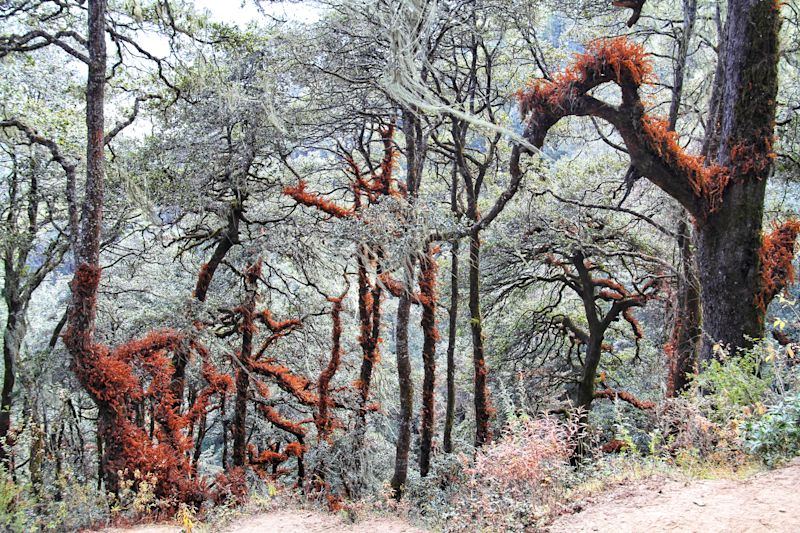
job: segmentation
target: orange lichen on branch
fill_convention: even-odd
[[[756,298],[756,304],[764,311],[776,295],[796,281],[796,275],[793,263],[797,238],[800,233],[800,220],[792,218],[781,224],[774,224],[771,232],[763,236],[762,245],[759,252],[759,256],[761,264],[761,279],[762,287]]]
[[[593,285],[606,288],[616,292],[622,296],[626,296],[630,293],[618,282],[612,279],[608,278],[594,278],[591,280]]]
[[[84,263],[76,269],[74,277],[70,284],[73,292],[82,297],[86,298],[95,296],[100,281],[101,273],[101,268]]]
[[[248,456],[249,454],[248,463],[252,466],[261,466],[279,464],[288,460],[288,454],[277,452],[268,449],[259,452],[253,443],[248,446]]]
[[[637,342],[644,337],[644,332],[641,323],[635,317],[633,314],[633,307],[628,307],[623,313],[623,317],[630,325],[633,331],[635,339]]]
[[[270,310],[266,309],[258,314],[256,318],[263,322],[274,333],[279,333],[289,329],[297,328],[303,324],[300,319],[289,319],[282,321],[275,321]]]
[[[607,81],[612,81],[618,84],[631,84],[638,87],[653,80],[653,68],[647,53],[641,45],[629,41],[624,37],[597,39],[589,43],[584,52],[576,54],[574,63],[548,80],[542,79],[530,81],[526,90],[519,91],[517,95],[523,117],[539,114],[550,115],[566,111],[569,107],[569,103],[576,95]]]
[[[332,340],[331,357],[327,365],[320,374],[317,385],[319,400],[315,422],[320,440],[328,440],[336,421],[328,414],[328,400],[330,383],[339,367],[342,353],[341,344],[342,327],[341,322],[341,314],[343,303],[343,297],[329,298],[332,305],[331,315],[332,325]]]
[[[282,416],[277,410],[270,406],[262,404],[257,404],[257,408],[261,415],[273,425],[278,428],[299,438],[305,437],[307,430],[302,426],[302,422],[300,423],[292,421]]]
[[[283,193],[291,197],[300,204],[315,208],[337,218],[345,218],[351,216],[353,213],[352,209],[345,208],[340,206],[334,202],[328,200],[317,194],[311,193],[306,190],[306,183],[302,180],[295,186],[288,186],[284,188]]]
[[[675,175],[685,176],[695,195],[706,200],[708,212],[714,212],[721,206],[723,194],[730,180],[731,175],[728,169],[716,164],[708,166],[705,157],[697,155],[690,155],[680,146],[678,134],[670,129],[667,121],[645,115],[642,119],[643,138],[649,150],[663,162],[674,170]]]
[[[379,184],[380,192],[385,195],[391,195],[395,193],[392,188],[393,182],[393,171],[397,163],[398,153],[395,147],[393,138],[394,134],[395,126],[393,123],[381,130],[382,141],[384,145],[384,156],[381,162],[379,173],[373,176],[373,180]]]
[[[624,299],[624,295],[612,290],[608,289],[601,289],[597,294],[598,298],[609,301],[620,300]]]
[[[304,405],[312,406],[316,406],[319,400],[317,395],[309,390],[312,385],[310,381],[304,377],[294,373],[287,367],[268,361],[254,361],[247,363],[247,369],[261,375],[271,377],[280,388],[293,396]]]
[[[602,107],[607,105],[587,96],[588,91],[604,83],[613,82],[622,87],[624,107],[640,118],[634,129],[642,148],[657,158],[671,174],[680,179],[686,179],[695,197],[704,200],[703,212],[712,213],[721,207],[723,193],[733,174],[765,168],[769,158],[750,154],[771,153],[771,146],[766,152],[756,149],[746,150],[742,147],[734,147],[731,168],[708,164],[704,157],[688,154],[680,144],[678,136],[669,126],[667,121],[643,113],[638,91],[641,85],[654,82],[652,63],[641,45],[629,41],[624,36],[590,42],[583,53],[576,54],[573,64],[549,79],[532,80],[518,95],[522,115],[529,118],[530,137],[536,145],[540,145],[549,129],[560,119],[571,114],[580,115],[593,114],[585,107]]]
[[[297,457],[301,457],[306,451],[306,446],[300,443],[295,441],[290,443],[286,445],[284,451],[287,456]]]
[[[734,174],[739,177],[754,177],[758,179],[763,179],[767,177],[774,162],[776,155],[773,149],[773,139],[771,131],[767,131],[762,135],[757,136],[746,142],[741,142],[737,143],[731,148],[730,155],[730,165]]]
[[[196,297],[203,295],[207,292],[211,282],[214,273],[209,263],[203,263],[201,266],[199,271],[195,288],[193,292],[193,296]]]
[[[655,403],[650,401],[644,401],[637,398],[632,394],[626,391],[619,391],[612,389],[606,389],[594,392],[594,398],[619,399],[624,401],[641,410],[650,410],[655,408]]]
[[[408,296],[413,304],[418,305],[422,303],[422,293],[410,292],[404,283],[396,279],[389,272],[383,272],[378,278],[378,283],[393,296],[398,297]]]

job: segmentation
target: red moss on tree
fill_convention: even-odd
[[[328,200],[317,194],[311,193],[306,190],[306,183],[302,180],[295,186],[289,186],[285,187],[283,193],[291,197],[300,204],[315,208],[337,218],[345,218],[353,215],[353,210],[344,208],[333,202]]]
[[[318,393],[318,400],[317,415],[315,420],[319,440],[329,440],[332,431],[336,424],[335,420],[328,414],[328,400],[330,383],[339,368],[342,353],[341,344],[342,327],[341,322],[341,316],[343,297],[329,298],[332,305],[331,315],[332,323],[332,340],[331,357],[326,367],[320,374],[317,385]]]
[[[762,244],[759,254],[761,265],[762,288],[757,298],[756,304],[764,310],[779,292],[796,282],[796,274],[793,264],[797,236],[800,232],[800,220],[792,218],[781,224],[774,224],[771,232],[763,236]]]
[[[655,408],[655,403],[650,401],[644,401],[637,398],[632,394],[626,391],[619,391],[612,389],[603,389],[605,390],[594,391],[594,398],[618,399],[622,400],[641,410],[650,410]]]

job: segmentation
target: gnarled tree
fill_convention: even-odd
[[[641,86],[653,80],[651,64],[643,47],[624,38],[603,39],[590,43],[571,66],[550,79],[533,81],[520,95],[521,108],[528,121],[528,138],[536,147],[542,147],[549,129],[566,116],[591,116],[610,122],[623,140],[636,170],[680,203],[692,216],[696,225],[704,336],[701,358],[712,358],[712,347],[717,342],[736,348],[749,345],[746,339],[763,337],[764,310],[758,299],[763,286],[760,256],[765,189],[773,161],[773,132],[778,82],[777,72],[780,18],[780,6],[772,0],[731,0],[729,4],[723,43],[719,57],[725,76],[715,87],[708,121],[712,148],[707,157],[691,155],[679,144],[678,137],[665,121],[647,114],[640,93]],[[615,106],[592,95],[593,89],[612,82],[621,89],[621,103]]]

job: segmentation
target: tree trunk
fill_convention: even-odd
[[[714,344],[733,349],[748,347],[751,343],[744,336],[754,339],[764,337],[763,311],[754,303],[761,286],[759,252],[761,241],[762,219],[766,180],[748,180],[735,182],[729,185],[722,208],[698,229],[698,259],[703,315],[703,344],[701,360],[706,361],[715,356]]]
[[[594,332],[590,334],[586,347],[585,356],[585,362],[580,381],[576,389],[574,399],[574,405],[580,408],[586,413],[589,413],[594,396],[597,373],[602,353],[603,334],[598,334]]]
[[[356,423],[357,432],[365,432],[367,408],[369,394],[374,367],[379,358],[378,345],[378,340],[380,333],[380,314],[382,290],[379,284],[373,286],[370,282],[368,269],[370,250],[364,245],[360,245],[358,252],[358,307],[360,327],[359,343],[362,350],[362,358],[358,381],[361,398]]]
[[[79,380],[86,386],[99,356],[94,340],[97,307],[96,300],[100,277],[99,255],[104,199],[104,148],[105,144],[104,123],[104,106],[106,63],[105,18],[106,0],[88,0],[88,32],[87,47],[89,60],[86,93],[86,110],[87,144],[85,193],[81,213],[81,221],[79,234],[74,251],[76,271],[71,283],[72,297],[68,329],[64,337],[64,341],[72,357],[71,366]],[[123,444],[116,434],[115,414],[108,403],[94,398],[98,408],[97,428],[99,439],[104,441],[101,474],[105,478],[107,490],[116,493],[119,487],[117,469],[121,464]]]
[[[0,397],[0,463],[6,464],[7,460],[7,449],[15,443],[7,438],[11,425],[11,407],[16,375],[16,363],[18,359],[22,341],[25,335],[26,326],[25,313],[23,306],[13,299],[7,299],[7,309],[8,313],[3,340],[4,371],[2,393]]]
[[[479,447],[488,442],[490,438],[489,424],[491,413],[491,409],[487,384],[487,370],[485,358],[480,299],[480,234],[478,230],[474,230],[470,233],[469,278],[469,299],[470,321],[473,350],[474,380],[474,398],[476,425],[475,445]]]
[[[729,0],[722,61],[725,73],[718,121],[709,125],[720,131],[717,161],[731,169],[732,177],[725,191],[721,208],[698,225],[698,262],[700,274],[704,337],[701,359],[707,360],[715,356],[714,346],[718,343],[733,350],[750,347],[751,339],[763,337],[765,310],[758,305],[757,298],[762,286],[759,253],[761,242],[766,181],[772,171],[772,149],[778,80],[780,5],[772,0]]]
[[[245,275],[245,300],[242,309],[242,344],[236,376],[236,393],[232,434],[233,432],[233,446],[232,455],[234,467],[243,467],[246,463],[246,445],[247,435],[246,431],[247,405],[250,380],[248,366],[252,357],[253,343],[253,336],[255,331],[254,318],[256,304],[258,273],[261,264],[248,265]]]
[[[394,497],[399,500],[402,496],[407,478],[408,466],[408,459],[411,436],[411,420],[413,412],[413,384],[411,376],[411,369],[408,340],[408,329],[411,301],[410,295],[406,294],[400,297],[398,304],[395,337],[395,346],[400,394],[400,408],[394,472],[391,482]],[[409,286],[411,276],[407,274],[406,279],[406,286]]]
[[[692,232],[688,223],[688,214],[684,208],[680,206],[678,215],[677,234],[680,273],[677,285],[676,305],[672,322],[672,330],[669,342],[665,349],[668,359],[667,397],[675,397],[686,389],[689,383],[688,375],[697,371],[698,342],[701,337],[700,324],[701,320],[699,286],[694,256]],[[683,11],[684,19],[679,41],[678,53],[673,62],[674,77],[671,103],[668,117],[669,131],[675,131],[682,99],[688,55],[697,15],[697,0],[683,0]]]
[[[458,302],[459,295],[458,284],[458,271],[459,261],[458,257],[459,247],[459,240],[454,240],[452,244],[451,257],[451,281],[450,304],[448,312],[449,317],[447,355],[447,399],[443,443],[444,453],[452,453],[453,449],[452,442],[452,432],[454,423],[456,394],[455,385],[455,348],[457,337]]]
[[[680,218],[677,229],[681,271],[677,286],[676,308],[674,313],[672,333],[667,347],[668,363],[667,397],[676,397],[688,388],[690,381],[689,376],[697,371],[697,356],[701,334],[700,324],[701,320],[701,305],[694,254],[692,247],[692,236],[685,211],[681,209]]]
[[[246,462],[246,425],[247,395],[249,387],[249,375],[245,369],[238,368],[236,374],[236,393],[234,409],[234,417],[231,431],[233,439],[232,448],[232,459],[234,467],[244,466]]]
[[[439,338],[436,322],[437,294],[436,280],[437,274],[437,266],[432,247],[429,243],[421,262],[419,285],[422,310],[421,325],[424,339],[422,352],[423,372],[420,453],[419,458],[420,474],[423,478],[428,474],[430,467],[430,461],[435,421],[435,399],[436,343]]]
[[[588,451],[587,436],[585,430],[588,425],[590,411],[595,392],[597,372],[602,354],[603,333],[590,333],[586,347],[584,368],[579,382],[574,392],[573,405],[580,409],[578,416],[578,434],[576,438],[574,451],[569,460],[574,467],[585,457]]]

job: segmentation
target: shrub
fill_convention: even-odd
[[[800,393],[795,393],[786,397],[778,403],[767,408],[764,413],[749,420],[744,424],[743,431],[745,449],[750,453],[757,456],[768,466],[774,466],[800,454]]]
[[[409,486],[408,499],[432,520],[436,521],[433,526],[448,531],[528,531],[543,527],[560,511],[565,499],[567,480],[574,475],[569,465],[569,458],[574,446],[575,428],[552,417],[546,417],[532,420],[523,416],[510,424],[497,442],[485,446],[477,452],[473,462],[464,456],[445,456],[437,461],[432,475]]]

